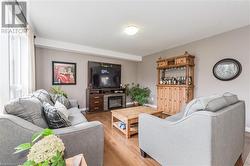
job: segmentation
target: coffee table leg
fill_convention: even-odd
[[[129,121],[126,121],[126,138],[130,138],[130,125]]]
[[[113,120],[114,116],[112,114],[111,121],[111,126],[113,129],[114,118]]]

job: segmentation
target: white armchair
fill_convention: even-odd
[[[161,164],[165,166],[229,166],[233,166],[242,153],[244,144],[245,118],[245,104],[242,100],[236,103],[214,112],[204,110],[195,112],[183,118],[179,118],[181,113],[171,118],[163,119],[146,114],[141,114],[139,117],[139,148],[140,146],[142,157],[148,155],[157,160]]]

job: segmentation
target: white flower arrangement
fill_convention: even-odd
[[[46,166],[50,166],[48,165],[57,166],[65,166],[65,162],[63,158],[65,147],[61,139],[55,135],[54,134],[52,130],[48,129],[45,129],[41,132],[37,133],[33,135],[31,143],[26,143],[22,144],[15,148],[16,152],[14,153],[19,153],[21,152],[29,149],[29,153],[27,157],[28,160],[22,165],[24,166],[41,166],[39,165]],[[37,140],[41,138],[43,136],[45,137],[38,141]]]
[[[50,135],[42,139],[36,143],[32,146],[27,157],[29,161],[35,161],[35,163],[40,163],[45,161],[48,160],[50,161],[56,154],[58,152],[62,154],[64,154],[63,153],[65,149],[64,145],[61,139],[54,135]]]

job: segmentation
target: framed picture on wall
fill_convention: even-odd
[[[76,85],[76,63],[65,62],[53,61],[52,62],[52,85]]]

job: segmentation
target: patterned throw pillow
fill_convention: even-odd
[[[51,96],[52,100],[55,104],[56,102],[57,101],[63,104],[67,109],[71,108],[71,105],[69,99],[62,95],[55,94],[51,94]]]
[[[48,103],[44,102],[43,104],[45,117],[46,117],[47,123],[49,127],[49,128],[54,129],[65,127],[69,127],[71,125],[70,121],[66,118],[64,114],[63,114],[59,111],[58,111],[56,107],[52,106]]]
[[[40,90],[35,91],[32,95],[38,99],[39,99],[41,103],[46,102],[52,105],[54,104],[52,101],[50,94],[45,90],[44,89],[40,89]]]

